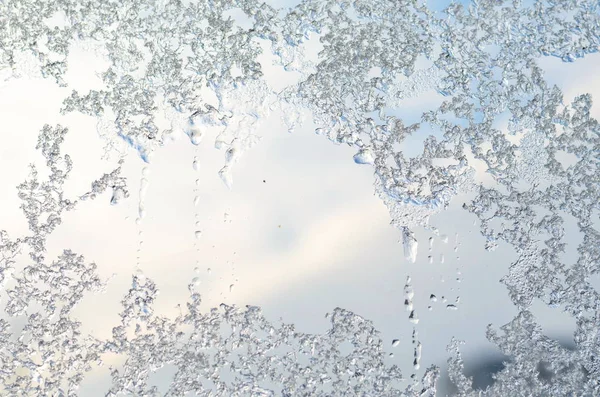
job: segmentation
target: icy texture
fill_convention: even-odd
[[[355,162],[373,166],[376,192],[389,208],[392,222],[401,231],[408,260],[415,261],[417,242],[411,228],[428,225],[430,216],[446,208],[455,195],[474,188],[478,196],[464,208],[479,218],[489,251],[502,241],[514,247],[519,257],[502,280],[520,314],[499,333],[491,327],[486,336],[511,359],[484,395],[600,395],[599,334],[600,298],[587,279],[600,271],[600,234],[595,228],[600,208],[600,125],[590,117],[591,97],[583,94],[565,106],[559,88],[547,86],[536,60],[549,55],[570,63],[599,49],[600,11],[596,1],[534,2],[480,0],[467,8],[453,3],[440,17],[416,1],[357,0],[351,1],[305,0],[286,12],[254,0],[197,2],[165,1],[60,1],[26,2],[8,0],[0,3],[0,67],[10,68],[14,77],[39,74],[64,87],[70,45],[90,45],[111,63],[101,76],[105,88],[84,93],[73,91],[64,101],[62,112],[78,111],[98,118],[98,129],[112,151],[118,138],[135,149],[145,161],[179,129],[188,136],[192,145],[202,145],[205,128],[219,128],[215,146],[226,153],[220,177],[232,188],[234,165],[245,150],[258,142],[257,128],[270,110],[279,108],[290,131],[300,124],[306,110],[313,117],[319,136],[356,148]],[[49,179],[41,182],[34,166],[29,179],[18,187],[31,234],[16,239],[0,232],[0,279],[6,315],[27,317],[27,324],[16,340],[6,320],[0,320],[0,381],[8,395],[76,395],[76,387],[105,351],[127,356],[125,368],[113,371],[112,394],[156,395],[147,384],[148,373],[170,363],[179,369],[168,393],[176,396],[192,390],[201,395],[431,395],[439,372],[431,367],[421,380],[403,389],[396,384],[400,371],[383,363],[382,343],[369,321],[339,308],[334,312],[331,331],[323,335],[302,335],[288,325],[271,326],[256,307],[241,310],[225,306],[204,314],[198,312],[199,295],[193,291],[187,312],[174,320],[154,317],[151,306],[157,292],[154,283],[138,273],[123,303],[122,321],[108,342],[82,336],[69,313],[86,292],[103,289],[94,264],[68,249],[51,263],[44,257],[46,237],[60,224],[62,212],[74,209],[78,200],[93,199],[112,188],[112,205],[129,196],[119,168],[93,182],[91,191],[77,198],[65,199],[62,188],[73,164],[59,149],[67,129],[44,125],[38,144],[50,171]],[[528,308],[536,298],[576,318],[575,348],[569,351],[543,336]],[[423,112],[420,123],[406,125],[394,110],[405,101],[432,90],[446,98],[438,108]],[[257,61],[264,44],[270,47],[277,67],[298,73],[299,80],[275,91],[263,77],[266,67]],[[564,219],[574,217],[584,237],[574,264],[560,260],[564,249]],[[462,396],[477,394],[463,373],[458,340],[451,343],[450,373]],[[403,152],[408,135],[421,135],[425,126],[441,135],[423,137],[423,151],[414,157]],[[488,188],[476,183],[468,155],[484,163],[497,185]],[[316,35],[323,47],[316,61],[310,59],[307,42]],[[172,129],[161,131],[155,120],[159,109],[168,116]],[[239,25],[224,14],[240,9],[250,21]],[[352,341],[354,351],[343,358],[337,346],[343,341]],[[494,121],[509,116],[508,132],[493,128]],[[576,162],[567,166],[558,160],[562,152],[575,155]],[[25,250],[30,258],[24,266],[15,268],[16,258]],[[415,338],[415,368],[420,364],[422,346]],[[434,63],[425,70],[415,70],[419,58]],[[61,15],[64,23],[50,27],[48,19]],[[412,287],[407,283],[407,308],[412,305]],[[541,364],[553,376],[539,377]],[[231,328],[229,335],[221,335],[221,323]],[[409,320],[419,321],[411,307]]]
[[[402,230],[403,245],[405,257],[409,262],[415,263],[417,257],[418,249],[418,243],[415,237],[413,232],[406,227],[405,226]]]
[[[402,396],[433,395],[437,378],[437,369],[433,367],[426,371],[422,380],[403,387],[400,369],[385,363],[384,343],[371,322],[349,311],[337,308],[330,317],[331,329],[322,335],[301,334],[288,324],[273,324],[264,319],[259,307],[235,308],[224,304],[206,313],[199,312],[200,296],[196,291],[197,283],[192,279],[187,310],[175,319],[154,316],[152,305],[158,293],[156,285],[139,271],[133,276],[131,288],[122,301],[121,324],[114,327],[112,339],[102,341],[81,335],[80,323],[71,319],[71,312],[86,292],[101,291],[105,284],[96,273],[96,265],[67,249],[55,261],[48,263],[44,256],[46,238],[60,222],[62,211],[74,209],[78,201],[63,198],[62,185],[72,166],[68,156],[60,154],[60,145],[68,130],[59,126],[52,128],[46,125],[41,132],[38,147],[46,158],[51,174],[48,181],[40,182],[34,168],[29,180],[19,186],[19,195],[23,202],[22,208],[30,223],[31,235],[12,241],[4,230],[0,235],[2,257],[0,274],[11,286],[3,291],[7,298],[5,310],[8,315],[26,317],[26,325],[14,341],[13,332],[7,320],[0,320],[0,360],[3,364],[0,374],[0,393],[11,395],[75,395],[86,373],[102,363],[102,354],[115,353],[127,357],[123,368],[111,368],[112,386],[106,395],[159,395],[157,389],[147,384],[149,374],[166,365],[174,365],[178,370],[166,395],[182,395],[191,391],[201,396],[268,395],[310,396],[334,393]],[[118,169],[92,183],[92,190],[80,197],[93,199],[115,184],[125,186]],[[9,275],[19,251],[28,249],[32,261],[15,274]],[[341,354],[339,346],[344,342],[351,342],[354,350],[349,354]]]

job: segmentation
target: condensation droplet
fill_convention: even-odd
[[[148,179],[144,178],[142,178],[140,182],[140,198],[141,198],[145,197],[149,184],[149,183]]]
[[[416,310],[412,310],[409,316],[409,321],[414,324],[418,324],[419,320],[415,311]]]
[[[226,166],[219,171],[219,175],[221,179],[225,185],[228,189],[231,189],[233,184],[233,179],[232,177],[230,167]]]
[[[410,262],[415,263],[417,255],[418,247],[418,243],[415,237],[413,232],[406,227],[404,227],[402,232],[403,238],[403,245],[405,258]]]
[[[362,149],[357,153],[355,154],[353,158],[355,163],[358,164],[373,164],[374,162],[374,157],[372,151],[369,149]]]
[[[125,193],[123,189],[121,188],[117,188],[113,189],[113,194],[110,203],[112,205],[116,205],[125,197]]]
[[[201,131],[195,128],[193,128],[190,132],[189,134],[191,142],[195,145],[199,145],[202,139],[203,135]]]
[[[394,339],[392,342],[392,347],[396,347],[400,344],[400,340],[398,339]]]
[[[200,239],[200,238],[202,234],[202,232],[198,230],[199,231],[195,231],[195,235],[196,239]]]
[[[421,342],[418,342],[415,348],[414,353],[414,359],[413,366],[415,370],[418,370],[420,367],[420,361],[422,353],[422,346]]]

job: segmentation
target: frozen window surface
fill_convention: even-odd
[[[274,2],[245,1],[5,1],[0,4],[0,61],[3,124],[0,253],[0,395],[282,396],[600,395],[600,281],[600,128],[592,98],[600,86],[596,76],[600,31],[600,7],[593,1],[480,1],[451,3],[379,0]]]

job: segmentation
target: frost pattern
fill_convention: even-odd
[[[484,395],[600,395],[599,296],[588,280],[600,270],[600,235],[594,224],[600,211],[599,125],[590,115],[591,97],[585,93],[565,106],[559,88],[548,86],[535,60],[549,55],[570,63],[599,50],[600,8],[594,1],[533,2],[480,0],[467,7],[453,3],[439,16],[417,1],[358,0],[354,1],[305,0],[286,12],[254,0],[198,2],[148,1],[97,2],[78,0],[27,2],[8,0],[0,3],[0,64],[14,76],[40,74],[65,87],[70,45],[88,45],[111,63],[101,76],[104,88],[83,93],[74,90],[63,102],[62,113],[77,111],[98,118],[98,129],[111,151],[117,138],[136,150],[145,161],[179,129],[197,146],[206,127],[220,128],[215,145],[226,152],[221,177],[231,187],[234,167],[242,152],[258,142],[258,123],[278,106],[290,131],[301,122],[305,110],[318,126],[315,132],[338,144],[356,147],[355,162],[373,166],[376,192],[389,208],[392,223],[401,230],[407,258],[415,261],[417,242],[410,228],[429,225],[430,216],[446,208],[456,194],[474,189],[478,196],[464,208],[479,218],[487,249],[493,250],[500,241],[512,245],[519,256],[503,280],[520,314],[498,333],[491,326],[486,336],[512,359]],[[74,209],[79,200],[92,199],[111,188],[113,205],[129,195],[119,167],[92,183],[92,189],[79,197],[65,199],[62,187],[73,165],[70,158],[59,151],[67,128],[43,126],[38,145],[50,171],[49,179],[41,182],[34,166],[29,179],[17,187],[31,234],[16,239],[0,232],[0,274],[7,315],[27,317],[27,324],[15,342],[8,321],[0,321],[0,377],[6,394],[76,395],[77,385],[106,351],[128,357],[123,370],[113,370],[112,394],[157,395],[147,384],[148,373],[168,364],[179,368],[169,395],[194,391],[202,395],[433,395],[439,371],[432,366],[419,381],[401,390],[399,370],[383,364],[382,343],[369,321],[338,308],[332,316],[332,329],[325,335],[297,334],[290,325],[270,325],[257,308],[238,309],[225,306],[202,315],[197,309],[201,296],[193,292],[187,313],[174,320],[154,317],[152,307],[156,286],[141,274],[134,275],[132,288],[123,301],[122,323],[107,342],[83,336],[69,314],[84,293],[101,290],[104,284],[95,273],[96,265],[67,249],[52,263],[44,257],[46,237],[61,223],[61,213]],[[576,318],[575,350],[566,350],[543,336],[528,308],[536,297]],[[424,112],[419,123],[407,125],[394,111],[400,102],[432,89],[446,98],[438,108]],[[270,47],[276,67],[299,72],[300,79],[277,92],[267,84],[260,61],[263,45]],[[583,237],[575,264],[562,262],[565,215],[575,218]],[[458,340],[451,343],[450,373],[462,396],[478,394],[463,373]],[[422,134],[424,126],[440,133],[423,138],[423,152],[410,158],[403,151],[407,136]],[[469,155],[484,163],[497,185],[489,188],[475,182]],[[308,54],[311,37],[317,36],[323,48],[314,62]],[[155,119],[159,109],[168,117],[172,128],[161,131]],[[227,12],[240,10],[250,21],[242,25],[227,16]],[[354,351],[342,358],[338,348],[342,340],[352,342]],[[493,128],[495,120],[509,116],[508,132]],[[16,258],[25,250],[30,259],[23,268],[15,268]],[[559,160],[561,153],[576,155],[575,164],[565,165]],[[418,59],[434,63],[426,71],[415,70]],[[62,17],[62,26],[48,26],[49,18]],[[552,377],[539,378],[541,362]],[[415,367],[421,356],[420,341],[415,348]],[[232,329],[228,336],[221,335],[221,323]]]

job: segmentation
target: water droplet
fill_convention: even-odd
[[[229,288],[229,291],[232,292],[234,288],[235,285],[233,284],[231,284]]]
[[[225,156],[225,160],[227,164],[232,162],[235,158],[237,154],[237,150],[233,147],[231,147],[226,151]]]
[[[452,304],[449,304],[445,307],[449,310],[458,310],[458,307],[456,305]]]
[[[149,183],[148,179],[144,178],[142,178],[140,182],[140,197],[144,197],[148,188],[149,184]]]
[[[117,188],[113,189],[113,194],[110,203],[112,205],[116,205],[124,198],[125,194],[124,190],[121,188]]]
[[[199,267],[195,267],[194,269],[195,273],[200,273],[200,268]]]
[[[429,255],[428,258],[429,263],[432,264],[433,262],[433,256]]]
[[[413,232],[406,227],[404,227],[402,232],[403,234],[403,240],[404,254],[406,259],[414,264],[416,261],[418,247],[418,243],[415,237]]]
[[[415,311],[414,310],[410,313],[409,317],[409,321],[414,324],[418,324],[419,320]]]
[[[203,135],[201,131],[195,128],[193,128],[189,133],[190,138],[191,142],[195,145],[199,145],[202,139]]]
[[[448,243],[449,238],[447,238],[449,237],[445,234],[441,236],[441,241],[444,243]]]
[[[433,294],[430,295],[430,300],[433,302],[437,302],[437,297]]]
[[[224,183],[228,189],[232,189],[233,181],[230,169],[227,165],[219,171],[219,175],[221,179]]]
[[[142,175],[145,177],[149,175],[150,174],[150,170],[149,167],[144,167],[142,170]]]
[[[189,289],[190,293],[194,293],[194,289],[195,291],[197,286],[198,287],[201,283],[201,281],[199,277],[194,277],[188,285],[188,291]]]
[[[392,347],[396,347],[400,344],[400,340],[398,339],[394,339],[392,342]]]
[[[200,167],[199,162],[196,156],[193,161],[193,169],[196,171],[198,171]]]
[[[355,163],[358,164],[373,164],[374,162],[374,157],[372,151],[369,149],[362,149],[357,153],[355,154],[353,158]]]
[[[420,367],[420,361],[422,353],[422,346],[421,342],[418,342],[416,348],[415,346],[414,355],[414,359],[413,366],[415,370],[418,370]]]
[[[194,206],[197,206],[199,204],[199,200],[200,200],[199,196],[195,196],[194,199]]]
[[[444,264],[443,263],[445,262],[445,258],[444,254],[440,254],[440,263]]]
[[[210,274],[211,274],[212,271],[211,268],[207,268],[207,273]]]
[[[202,232],[198,230],[199,231],[195,231],[195,235],[196,239],[200,239],[200,238],[202,234]]]

